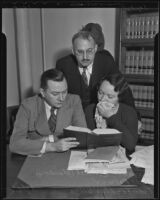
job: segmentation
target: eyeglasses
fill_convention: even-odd
[[[90,48],[90,49],[85,50],[87,51],[80,50],[76,50],[75,53],[77,56],[82,56],[80,57],[84,56],[85,53],[86,56],[90,56],[94,54],[95,53],[95,49],[94,48]]]

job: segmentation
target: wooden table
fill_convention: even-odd
[[[13,189],[11,188],[16,179],[17,176],[26,157],[24,156],[14,154],[10,153],[7,146],[7,192],[6,199],[34,199],[32,198],[41,199],[50,199],[48,198],[55,199],[101,199],[125,199],[123,198],[132,199],[153,199],[154,197],[154,187],[148,184],[144,184],[140,182],[138,187],[121,187],[123,188],[115,187],[117,188],[111,187],[101,187],[73,188],[48,188],[42,189],[44,188],[38,189]],[[145,169],[133,167],[135,169],[133,169],[136,174],[138,178],[140,181],[142,177]]]

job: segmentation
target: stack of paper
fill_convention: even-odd
[[[109,147],[101,147],[96,149],[85,158],[86,167],[85,170],[86,173],[107,174],[107,173],[118,174],[123,174],[127,173],[127,168],[130,168],[130,164],[125,154],[125,151],[123,147],[117,146],[111,146]]]
[[[145,173],[141,181],[145,183],[146,183],[154,185],[154,146],[152,145],[150,146],[148,146],[143,148],[139,150],[138,150],[131,155],[129,155],[133,158],[130,160],[130,164],[132,164],[139,167],[145,168]]]
[[[83,171],[87,173],[102,174],[106,174],[110,173],[115,174],[123,174],[127,173],[127,168],[130,168],[130,164],[125,154],[125,150],[123,147],[117,146],[110,146],[108,147],[100,147],[95,149],[95,150],[88,154],[84,151],[71,151],[71,153],[70,158],[68,166],[68,170],[85,170]]]

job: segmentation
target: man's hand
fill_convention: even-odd
[[[64,138],[56,141],[52,143],[47,143],[46,150],[46,152],[51,151],[61,152],[69,150],[71,148],[75,147],[79,145],[79,142],[77,142],[76,138],[68,137],[70,138]]]

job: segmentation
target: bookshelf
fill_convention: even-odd
[[[139,136],[139,141],[144,144],[152,144],[154,140],[154,36],[158,33],[159,29],[159,13],[157,8],[121,8],[119,20],[120,20],[120,37],[119,60],[119,66],[120,70],[125,77],[129,84],[133,94],[135,102],[136,107],[139,111],[141,115],[143,131]]]

